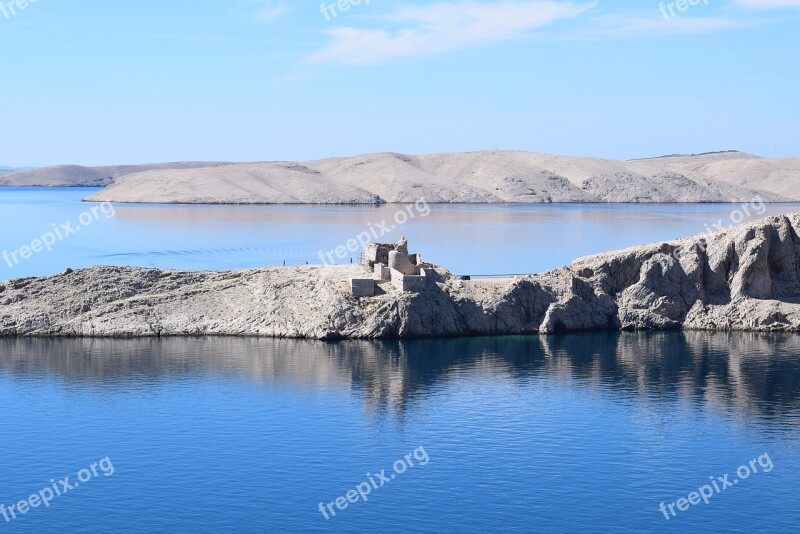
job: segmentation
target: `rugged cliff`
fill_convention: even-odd
[[[114,336],[243,335],[331,339],[551,333],[587,330],[624,329],[680,329],[776,331],[800,331],[800,214],[770,218],[715,234],[638,247],[580,259],[566,268],[506,281],[462,281],[441,269],[441,282],[420,293],[402,293],[384,283],[376,297],[356,298],[348,293],[346,279],[368,276],[363,265],[279,268],[224,272],[186,272],[133,268],[97,267],[44,278],[14,280],[0,284],[0,336]]]

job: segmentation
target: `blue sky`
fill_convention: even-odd
[[[324,15],[319,0],[142,0],[125,2],[102,0],[39,0],[20,10],[11,0],[0,0],[0,165],[22,166],[73,163],[90,165],[185,160],[299,160],[382,151],[418,153],[502,148],[615,158],[738,149],[766,156],[800,156],[800,0],[700,0],[659,10],[659,1],[526,1],[522,0],[403,2],[372,0]]]

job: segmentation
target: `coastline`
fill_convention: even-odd
[[[591,206],[645,206],[650,207],[692,205],[711,205],[718,206],[743,204],[753,200],[713,200],[659,201],[623,202],[611,201],[554,201],[550,202],[512,201],[501,200],[493,201],[426,201],[428,205],[449,206],[534,206],[548,206],[552,207],[584,205]],[[413,202],[405,201],[386,201],[381,199],[376,202],[239,202],[185,202],[181,201],[169,202],[134,201],[116,200],[112,203],[124,206],[276,206],[325,206],[358,207],[391,206],[402,206]],[[27,185],[21,186],[0,184],[0,191],[7,190],[50,190],[65,189],[75,191],[83,189],[88,190],[103,191],[103,186],[85,185]],[[786,199],[763,201],[767,205],[800,205],[800,200]],[[80,201],[89,204],[96,204],[108,202],[85,197]]]
[[[417,293],[399,291],[390,284],[378,284],[375,297],[354,297],[347,288],[348,279],[372,277],[365,265],[281,267],[231,271],[174,271],[128,267],[93,267],[47,277],[12,280],[0,284],[0,337],[101,337],[244,336],[333,340],[458,337],[520,334],[527,335],[610,330],[688,330],[778,332],[800,332],[800,214],[767,218],[714,234],[647,245],[581,258],[560,269],[503,281],[460,280],[443,267],[435,267],[437,278]]]

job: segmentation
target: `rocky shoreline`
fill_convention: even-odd
[[[197,272],[103,266],[67,272],[49,277],[21,279],[0,283],[0,337],[29,336],[52,337],[256,336],[319,339],[376,339],[558,333],[597,330],[650,330],[673,329],[729,331],[800,332],[800,214],[768,218],[714,234],[643,246],[582,258],[566,267],[540,274],[501,281],[462,280],[440,267],[424,291],[403,293],[390,283],[379,283],[374,297],[355,297],[348,288],[348,280],[373,276],[366,265],[285,267],[219,272]]]

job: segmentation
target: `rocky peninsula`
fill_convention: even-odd
[[[58,337],[255,336],[322,339],[367,339],[557,333],[596,330],[648,330],[665,329],[800,332],[800,214],[772,217],[713,234],[636,247],[579,259],[561,270],[504,280],[462,280],[444,268],[425,264],[425,285],[406,292],[367,265],[285,267],[219,272],[173,271],[127,267],[95,267],[42,278],[21,279],[0,283],[0,337],[27,336]],[[351,281],[375,279],[375,290],[372,296],[354,296]]]

